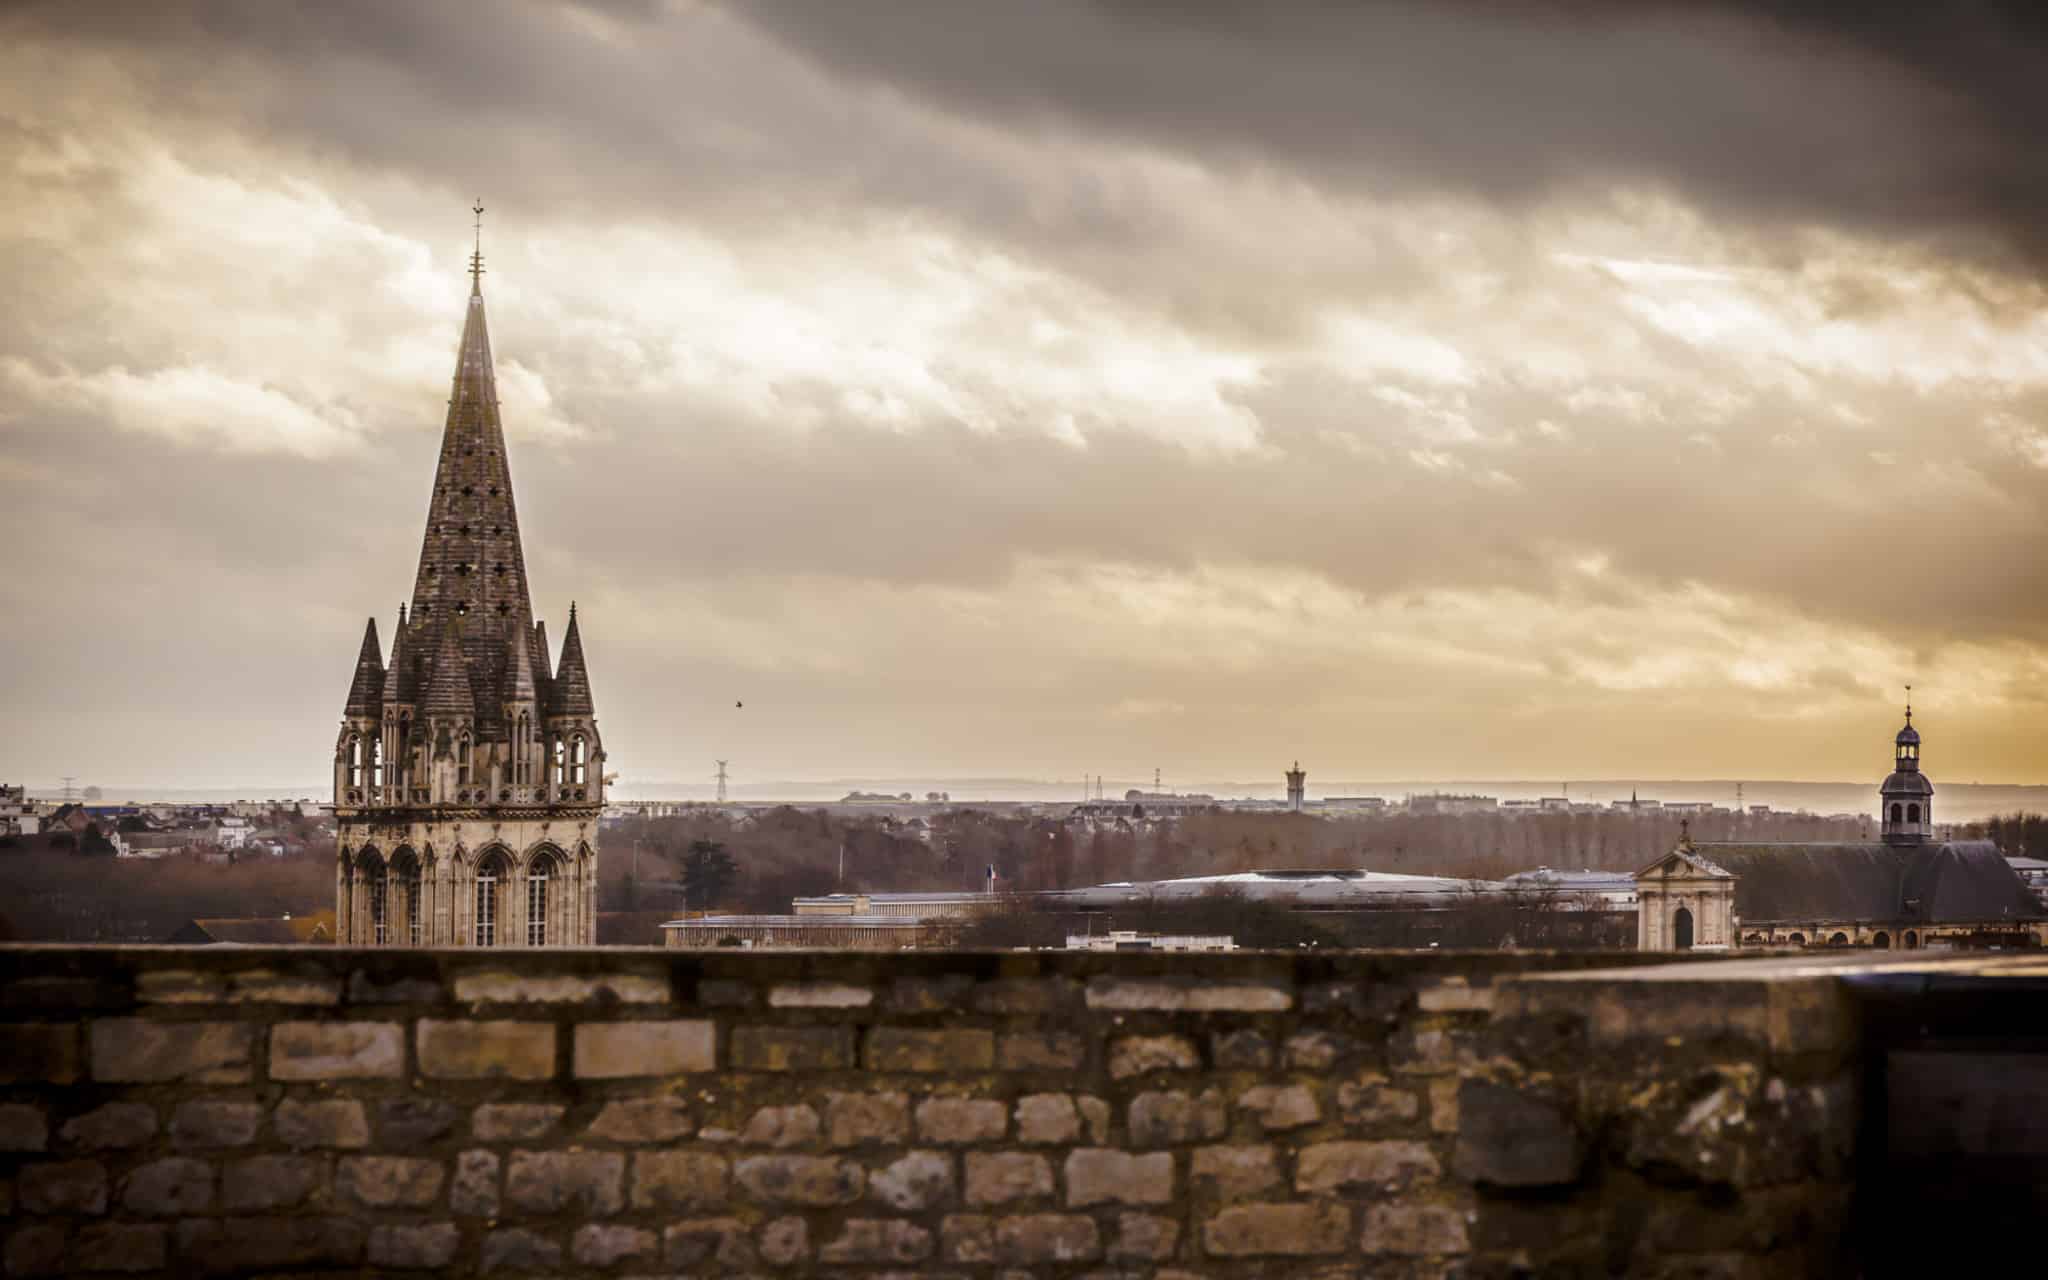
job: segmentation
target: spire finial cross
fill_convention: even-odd
[[[484,209],[479,196],[472,209],[475,219],[474,232],[475,236],[474,247],[471,263],[473,292],[480,292],[480,277],[483,272],[481,249],[481,219]]]
[[[1911,702],[1911,694],[1912,688],[1911,684],[1905,684],[1906,702],[1905,712],[1907,723],[1910,725],[1912,713]]]

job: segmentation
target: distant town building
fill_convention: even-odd
[[[1423,795],[1411,795],[1405,804],[1409,812],[1415,814],[1469,814],[1495,811],[1501,803],[1494,797],[1475,795],[1431,793]]]
[[[1172,935],[1117,930],[1098,934],[1068,935],[1065,948],[1070,951],[1109,951],[1116,952],[1139,951],[1190,952],[1232,951],[1236,949],[1234,939],[1227,935]]]
[[[1305,782],[1306,776],[1297,759],[1292,769],[1285,772],[1287,787],[1287,807],[1290,812],[1300,813],[1304,810],[1305,796]]]

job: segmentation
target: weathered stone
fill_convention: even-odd
[[[768,1005],[773,1008],[841,1009],[866,1008],[874,1003],[876,993],[868,986],[828,981],[774,984],[768,992]]]
[[[1488,1013],[1493,1007],[1493,993],[1490,987],[1473,987],[1465,977],[1454,976],[1424,987],[1418,994],[1418,1006],[1423,1013]]]
[[[1452,1073],[1457,1069],[1457,1040],[1451,1031],[1442,1027],[1418,1026],[1390,1040],[1388,1055],[1389,1064],[1396,1072],[1419,1075]]]
[[[221,1207],[230,1214],[302,1207],[322,1194],[325,1187],[325,1165],[321,1160],[297,1156],[260,1155],[232,1162],[223,1167],[221,1178]]]
[[[1438,1160],[1426,1145],[1408,1141],[1339,1141],[1308,1145],[1298,1153],[1295,1186],[1301,1192],[1324,1193],[1362,1186],[1393,1190],[1432,1180],[1441,1172]]]
[[[0,1083],[37,1083],[68,1084],[78,1079],[80,1064],[78,1028],[76,1023],[31,1023],[9,1024],[6,1053],[0,1053]]]
[[[1192,1157],[1191,1176],[1196,1185],[1227,1201],[1250,1199],[1264,1194],[1281,1185],[1282,1179],[1274,1148],[1268,1145],[1205,1146],[1195,1150]]]
[[[437,978],[399,976],[385,981],[364,970],[357,969],[350,974],[347,986],[347,999],[353,1005],[394,1004],[416,1004],[437,1005],[445,1002],[447,994]]]
[[[663,1239],[663,1260],[668,1267],[693,1267],[701,1263],[716,1261],[728,1273],[753,1265],[756,1259],[746,1223],[730,1216],[679,1220],[666,1227]]]
[[[977,1264],[994,1262],[996,1258],[994,1226],[994,1219],[984,1215],[956,1215],[946,1216],[941,1222],[940,1237],[940,1257],[945,1262],[963,1264]]]
[[[1108,1144],[1112,1113],[1109,1103],[1104,1099],[1083,1095],[1076,1097],[1075,1104],[1087,1130],[1089,1140],[1098,1145]]]
[[[459,1229],[451,1222],[425,1225],[384,1225],[375,1227],[369,1232],[367,1257],[370,1265],[407,1269],[442,1269],[452,1263],[460,1243]]]
[[[270,1038],[270,1078],[277,1080],[313,1080],[400,1077],[404,1071],[403,1027],[397,1023],[363,1022],[284,1022],[272,1027]]]
[[[1322,1111],[1314,1093],[1308,1086],[1298,1085],[1259,1085],[1246,1090],[1238,1097],[1238,1106],[1252,1114],[1265,1131],[1282,1131],[1319,1123]]]
[[[994,1037],[992,1032],[973,1028],[930,1030],[875,1026],[868,1031],[865,1043],[865,1064],[868,1070],[927,1073],[986,1070],[994,1065]]]
[[[809,1252],[808,1232],[805,1220],[798,1217],[783,1217],[769,1221],[761,1228],[758,1239],[758,1249],[761,1259],[774,1266],[787,1266],[803,1260]]]
[[[1101,1251],[1100,1235],[1094,1219],[1083,1215],[1040,1213],[1002,1218],[996,1223],[995,1250],[998,1260],[1005,1263],[1034,1264],[1087,1261],[1099,1258]]]
[[[1558,1106],[1548,1100],[1488,1081],[1466,1080],[1458,1093],[1459,1131],[1454,1160],[1459,1172],[1479,1183],[1505,1187],[1533,1187],[1563,1185],[1576,1181],[1585,1159],[1585,1146],[1577,1129]]]
[[[735,1180],[749,1193],[762,1202],[820,1206],[847,1204],[859,1199],[864,1185],[864,1169],[849,1159],[817,1156],[777,1155],[742,1158],[734,1166]]]
[[[1051,1145],[1072,1143],[1080,1137],[1081,1119],[1070,1095],[1055,1093],[1042,1093],[1024,1096],[1016,1102],[1018,1142],[1030,1145]]]
[[[1122,1036],[1111,1043],[1108,1062],[1111,1077],[1121,1080],[1158,1071],[1194,1071],[1201,1067],[1200,1053],[1191,1038],[1178,1035]]]
[[[69,1251],[69,1268],[75,1273],[144,1272],[157,1271],[167,1267],[169,1231],[165,1226],[119,1223],[86,1225],[73,1237]]]
[[[487,1103],[477,1107],[471,1115],[470,1132],[476,1140],[489,1142],[533,1139],[547,1135],[558,1125],[564,1113],[564,1107],[554,1104],[526,1103]]]
[[[914,1151],[871,1173],[868,1179],[868,1194],[872,1198],[901,1211],[917,1211],[949,1203],[955,1194],[953,1159],[938,1152]]]
[[[444,1168],[436,1161],[422,1158],[387,1156],[353,1156],[344,1158],[338,1163],[335,1182],[338,1194],[345,1200],[368,1208],[419,1207],[431,1204],[439,1195],[445,1176]]]
[[[41,1109],[32,1105],[17,1103],[0,1104],[0,1152],[40,1152],[47,1149],[49,1136],[48,1123]]]
[[[1291,1069],[1320,1072],[1327,1071],[1335,1065],[1348,1050],[1348,1040],[1344,1037],[1327,1031],[1306,1031],[1290,1036],[1284,1046],[1285,1063]]]
[[[774,1106],[761,1108],[755,1112],[740,1135],[740,1142],[749,1145],[785,1148],[803,1145],[816,1140],[822,1131],[818,1113],[806,1103],[788,1106]]]
[[[1007,1107],[1001,1101],[950,1097],[933,1097],[920,1102],[916,1110],[916,1124],[919,1137],[925,1141],[951,1145],[1002,1140],[1007,1130]]]
[[[497,1154],[486,1150],[468,1150],[459,1154],[449,1195],[451,1210],[456,1214],[475,1217],[496,1218],[500,1208],[498,1177],[500,1163]]]
[[[1081,1069],[1086,1063],[1086,1044],[1078,1035],[1066,1032],[1006,1032],[999,1040],[998,1059],[1000,1069],[1006,1071],[1069,1071]]]
[[[648,973],[610,972],[595,976],[564,974],[523,974],[501,970],[485,970],[458,974],[455,979],[455,998],[468,1003],[559,1003],[603,1006],[613,1004],[661,1004],[672,998],[667,976]]]
[[[62,1224],[30,1224],[8,1233],[3,1254],[0,1254],[0,1267],[8,1276],[57,1276],[67,1274],[67,1260],[70,1230]]]
[[[887,1004],[889,1011],[901,1013],[945,1013],[959,1011],[970,993],[978,988],[974,979],[964,974],[948,974],[933,977],[911,976],[898,977],[890,983]]]
[[[143,1103],[111,1102],[66,1121],[58,1133],[61,1141],[89,1150],[130,1148],[143,1145],[156,1135],[158,1124],[155,1108]]]
[[[1265,1033],[1249,1028],[1216,1033],[1211,1036],[1211,1060],[1218,1070],[1267,1070],[1272,1066],[1274,1055],[1273,1040]]]
[[[854,1065],[854,1029],[841,1026],[816,1027],[740,1026],[730,1032],[730,1050],[733,1069],[745,1071],[823,1071],[849,1068]]]
[[[1453,1079],[1432,1080],[1429,1085],[1429,1120],[1431,1131],[1442,1134],[1455,1134],[1459,1128],[1458,1100],[1460,1088],[1460,1081]]]
[[[1361,1252],[1370,1254],[1423,1255],[1435,1256],[1463,1254],[1470,1250],[1466,1216],[1463,1212],[1443,1206],[1375,1205],[1368,1209],[1360,1244]]]
[[[1053,1169],[1045,1157],[1036,1154],[1013,1152],[969,1152],[965,1159],[965,1195],[968,1205],[991,1206],[1051,1196],[1054,1192]]]
[[[1336,1096],[1338,1111],[1347,1127],[1370,1130],[1404,1127],[1419,1115],[1419,1102],[1414,1092],[1404,1087],[1391,1085],[1385,1076],[1373,1073],[1339,1084]],[[1455,1089],[1456,1080],[1431,1083],[1448,1083]]]
[[[622,1209],[625,1156],[614,1152],[520,1150],[513,1154],[506,1174],[505,1195],[514,1208],[530,1212],[553,1213],[569,1208],[590,1216],[608,1216]]]
[[[618,1100],[608,1103],[591,1122],[588,1131],[592,1136],[624,1144],[669,1142],[690,1134],[694,1128],[687,1102],[679,1097],[663,1095],[650,1097]]]
[[[453,1130],[461,1114],[454,1105],[437,1098],[414,1095],[381,1100],[376,1107],[376,1126],[384,1148],[406,1149],[424,1145],[442,1138]]]
[[[199,1159],[174,1157],[152,1161],[135,1169],[123,1180],[121,1198],[123,1207],[130,1212],[149,1216],[180,1217],[203,1213],[212,1207],[215,1189],[213,1168]]]
[[[100,1215],[106,1211],[108,1196],[108,1178],[105,1168],[96,1161],[81,1160],[30,1164],[21,1168],[17,1178],[17,1196],[20,1207],[28,1213]]]
[[[629,1261],[652,1261],[660,1242],[654,1231],[630,1226],[606,1224],[590,1224],[578,1228],[572,1237],[571,1252],[575,1261],[585,1266],[607,1268]]]
[[[93,1078],[102,1082],[235,1084],[251,1081],[255,1024],[228,1022],[161,1022],[139,1018],[105,1018],[88,1024],[89,1056]]]
[[[262,1119],[262,1109],[257,1103],[194,1100],[181,1103],[174,1109],[169,1130],[174,1142],[179,1147],[215,1148],[245,1145],[254,1139]]]
[[[1108,1247],[1107,1256],[1110,1261],[1155,1261],[1171,1257],[1179,1240],[1180,1224],[1173,1218],[1136,1213],[1122,1213],[1117,1220],[1117,1234]]]
[[[827,1095],[825,1122],[828,1145],[837,1148],[901,1143],[908,1138],[910,1127],[909,1100],[905,1094],[893,1092],[832,1092]]]
[[[137,975],[136,996],[145,1003],[198,1004],[277,1004],[332,1005],[340,1002],[340,979],[315,973],[295,974],[263,969],[229,973],[206,973],[190,971],[149,971]]]
[[[758,994],[754,986],[748,982],[717,978],[702,978],[697,985],[696,1004],[701,1007],[723,1009],[753,1008],[758,1000]]]
[[[231,1272],[272,1268],[353,1267],[362,1261],[365,1233],[362,1225],[344,1218],[287,1217],[279,1218],[240,1218],[228,1223],[212,1220],[187,1220],[175,1226],[176,1252],[185,1258],[202,1258],[209,1272]]]
[[[1067,1207],[1078,1208],[1104,1203],[1155,1205],[1170,1203],[1174,1195],[1174,1159],[1168,1152],[1139,1155],[1108,1148],[1087,1148],[1069,1152],[1064,1167]]]
[[[1179,1091],[1157,1091],[1142,1093],[1133,1098],[1127,1109],[1126,1120],[1131,1144],[1140,1147],[1167,1146],[1209,1141],[1220,1137],[1227,1131],[1228,1121],[1224,1098],[1220,1091],[1210,1090],[1200,1095]]]
[[[843,1223],[838,1235],[824,1244],[819,1251],[819,1261],[830,1264],[877,1264],[918,1262],[929,1256],[934,1248],[931,1232],[908,1222],[897,1220],[851,1219]]]
[[[1113,1012],[1144,1011],[1195,1013],[1218,1012],[1264,1013],[1291,1010],[1295,1001],[1291,991],[1276,983],[1202,979],[1190,977],[1132,979],[1104,975],[1089,980],[1085,994],[1088,1009]]]
[[[696,1151],[637,1152],[633,1158],[632,1204],[636,1208],[692,1208],[724,1203],[729,1169],[725,1157]]]
[[[1227,1205],[1203,1223],[1202,1242],[1208,1254],[1220,1257],[1275,1256],[1309,1256],[1344,1253],[1352,1246],[1350,1214],[1344,1206],[1332,1203]]]
[[[712,1071],[716,1066],[716,1023],[701,1019],[675,1019],[656,1021],[584,1023],[575,1028],[574,1073],[580,1079],[605,1079]]]
[[[416,1034],[420,1073],[428,1077],[442,1079],[484,1079],[547,1080],[555,1075],[556,1029],[552,1023],[503,1020],[420,1020]]]
[[[536,1231],[512,1228],[490,1231],[481,1242],[480,1270],[486,1274],[504,1270],[521,1271],[544,1271],[559,1267],[563,1256],[560,1244]]]
[[[358,1101],[341,1099],[318,1101],[287,1099],[279,1103],[272,1117],[272,1128],[278,1140],[292,1149],[327,1148],[355,1149],[366,1146],[369,1141],[369,1130],[362,1104]]]

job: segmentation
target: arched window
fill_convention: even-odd
[[[1891,943],[1888,933],[1880,931],[1872,935],[1871,945],[1878,949],[1890,949]]]
[[[383,744],[381,738],[375,738],[371,740],[369,751],[370,757],[370,784],[373,789],[384,785],[383,753]]]
[[[1902,821],[1902,808],[1899,804],[1895,803],[1890,807],[1890,819],[1893,824],[1900,824]]]
[[[1917,824],[1920,820],[1920,806],[1916,803],[1907,805],[1906,816],[1906,820],[1908,824]]]
[[[1914,931],[1909,930],[1904,933],[1902,937],[1903,948],[1908,950],[1917,949],[1919,945],[1919,939]]]
[[[416,857],[410,849],[400,849],[392,859],[391,874],[398,891],[398,914],[406,945],[419,946],[422,942],[422,907],[420,898],[422,879],[420,865]]]
[[[553,854],[543,851],[535,856],[529,867],[527,879],[527,899],[526,944],[530,947],[547,946],[550,940],[551,909],[555,886],[557,866]],[[559,941],[559,925],[555,925],[555,937]]]
[[[531,779],[530,743],[531,739],[530,717],[523,712],[518,716],[513,745],[513,768],[515,785],[528,785]]]
[[[587,758],[586,741],[580,734],[571,739],[569,754],[569,781],[571,785],[582,785],[586,782]]]
[[[373,853],[365,860],[363,867],[364,892],[369,923],[369,935],[366,940],[375,945],[382,946],[388,944],[388,879],[385,866],[381,858]]]
[[[551,785],[561,786],[565,780],[566,748],[562,739],[557,735],[552,744]]]
[[[472,742],[468,734],[464,733],[459,738],[456,746],[457,776],[458,785],[468,785],[472,780]]]
[[[1828,945],[1832,947],[1840,947],[1848,945],[1849,939],[1846,933],[1842,932],[1837,932],[1829,938]]]
[[[391,764],[393,784],[401,787],[408,785],[411,768],[411,738],[412,722],[408,716],[398,720],[395,738],[396,750]]]
[[[510,863],[501,850],[492,850],[479,861],[475,881],[473,935],[475,946],[494,947],[499,945],[500,887],[509,877]]]
[[[1787,941],[1791,944],[1797,946],[1804,946],[1806,941],[1805,936],[1799,932],[1793,932],[1788,936]]]
[[[359,735],[351,734],[346,747],[346,770],[347,786],[352,789],[362,786],[363,759],[362,742]]]

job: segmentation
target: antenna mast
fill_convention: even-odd
[[[729,762],[721,759],[716,761],[717,770],[714,776],[717,784],[716,793],[716,802],[722,805],[726,803],[728,794],[727,789],[728,777],[727,766]]]

